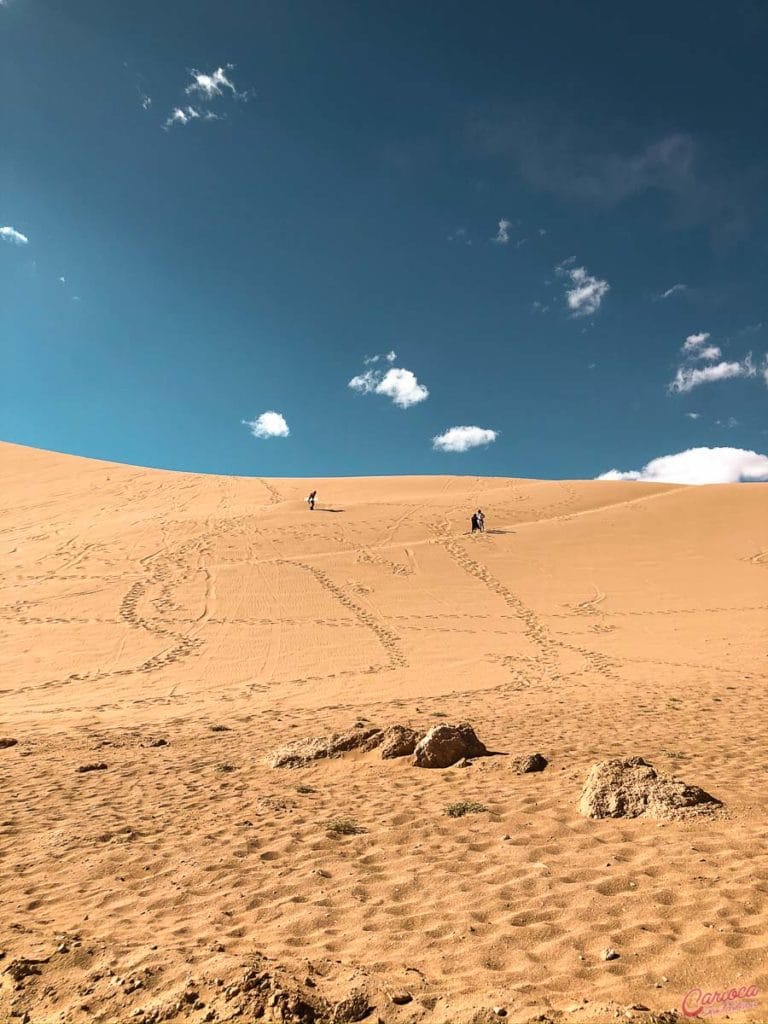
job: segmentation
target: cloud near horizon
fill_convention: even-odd
[[[613,469],[598,476],[598,480],[619,480],[696,485],[768,480],[768,456],[749,450],[726,447],[711,448],[699,447],[653,459],[638,471],[621,471]]]
[[[28,237],[11,226],[0,226],[0,238],[12,244],[19,245],[27,245],[29,241]]]
[[[392,367],[385,372],[378,370],[369,370],[352,378],[348,383],[348,387],[362,394],[379,394],[390,398],[394,404],[401,408],[407,408],[426,400],[430,394],[425,385],[419,383],[414,373],[408,369]],[[391,362],[390,356],[395,357],[395,352],[387,354],[384,358]],[[380,357],[374,357],[366,362],[374,362]]]
[[[243,425],[247,426],[254,437],[262,439],[277,437],[283,438],[289,436],[290,432],[288,425],[282,414],[274,411],[266,411],[252,421],[242,421]]]
[[[499,431],[473,426],[457,426],[448,429],[442,434],[435,436],[432,440],[433,449],[444,452],[461,453],[476,447],[486,446],[494,442],[499,435]]]

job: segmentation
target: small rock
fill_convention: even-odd
[[[411,1002],[413,998],[412,994],[405,990],[399,990],[390,994],[390,998],[393,1004],[398,1005],[405,1005]]]
[[[0,749],[10,748],[11,747],[17,745],[18,741],[16,738],[6,737],[0,737]]]
[[[489,753],[484,744],[479,740],[471,726],[465,722],[457,725],[442,724],[432,727],[415,748],[413,762],[415,766],[425,768],[447,768],[464,759],[485,756]]]
[[[507,1010],[503,1007],[494,1007],[493,1010],[496,1015],[500,1017],[507,1017]]]
[[[82,773],[97,771],[107,770],[108,766],[105,762],[95,762],[82,765],[77,768],[77,772]]]
[[[610,948],[607,948],[601,951],[601,958],[605,961],[611,961],[619,958],[620,954],[614,949]]]
[[[335,1004],[333,1012],[333,1024],[348,1024],[359,1021],[368,1015],[371,1008],[366,994],[360,990],[355,990],[345,999]]]
[[[153,748],[157,748],[167,746],[169,745],[169,741],[164,738],[157,738],[150,742],[149,746]]]
[[[512,760],[512,766],[513,770],[520,774],[544,771],[548,764],[548,760],[539,753],[534,753]]]

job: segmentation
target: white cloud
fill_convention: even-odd
[[[383,359],[392,364],[398,356],[394,350],[390,350],[389,352],[383,355],[377,354],[371,357],[366,357],[363,361],[365,365],[370,365],[378,363],[382,359]]]
[[[200,118],[200,113],[194,107],[188,106],[185,108],[175,108],[169,116],[163,126],[166,129],[176,124],[183,126],[187,125],[191,121]]]
[[[381,379],[381,375],[378,371],[369,370],[363,374],[353,377],[348,383],[348,387],[361,393],[366,394],[374,392],[378,383]],[[365,361],[368,363],[378,361],[378,356]]]
[[[571,266],[575,258],[571,257],[556,267],[558,273],[569,278],[573,287],[566,289],[566,301],[574,316],[587,316],[596,313],[599,309],[605,296],[611,288],[608,282],[590,275],[585,267]]]
[[[28,244],[29,240],[26,236],[11,226],[2,226],[0,229],[0,238],[13,244],[20,245],[24,245]]]
[[[668,390],[672,393],[685,393],[702,384],[743,377],[753,377],[757,374],[750,354],[742,362],[728,362],[724,361],[699,368],[688,366],[679,367],[674,380],[668,386]]]
[[[187,106],[183,108],[175,108],[163,124],[163,128],[167,130],[174,125],[185,126],[193,121],[199,120],[206,121],[215,121],[224,119],[225,115],[218,115],[210,111],[201,112],[192,106]]]
[[[194,69],[190,71],[193,80],[187,87],[185,91],[187,95],[197,95],[202,99],[208,101],[223,95],[226,88],[234,97],[239,99],[245,97],[245,93],[239,93],[224,68],[219,67],[210,74],[206,74]],[[233,65],[226,65],[227,71],[232,71]]]
[[[511,226],[511,222],[503,218],[498,221],[498,228],[496,236],[492,240],[494,243],[505,245],[509,243],[509,229]]]
[[[604,480],[630,480],[661,483],[700,484],[733,483],[744,481],[768,481],[768,456],[753,451],[726,447],[714,448],[700,447],[653,459],[639,471],[621,471],[614,469],[597,477]]]
[[[60,283],[64,284],[65,282],[66,284],[66,280],[64,276],[60,276],[58,279]]]
[[[657,299],[662,300],[666,299],[677,293],[687,290],[687,285],[683,284],[675,284],[663,292],[656,296]]]
[[[420,384],[412,371],[394,367],[387,371],[383,378],[375,389],[377,393],[390,397],[395,404],[402,408],[406,408],[424,400],[429,396],[429,391],[424,385]]]
[[[697,351],[711,336],[709,332],[703,332],[689,335],[686,339],[683,346],[683,351],[688,352]]]
[[[761,370],[766,386],[768,386],[768,353],[765,353],[764,359]]]
[[[444,452],[461,453],[473,448],[487,445],[495,441],[498,436],[498,431],[472,426],[457,426],[448,429],[443,434],[436,436],[432,439],[433,449]]]
[[[699,419],[701,415],[700,413],[694,412],[688,412],[684,415],[690,419],[695,420]]]
[[[376,393],[390,398],[394,404],[401,408],[407,408],[425,400],[429,394],[428,388],[419,383],[412,371],[402,368],[393,367],[385,372],[377,370],[368,370],[364,374],[353,377],[348,383],[349,387],[363,394]],[[395,353],[389,353],[385,358],[389,359],[390,354],[395,358]]]
[[[720,348],[716,346],[707,346],[697,351],[696,358],[710,362],[718,359],[721,357],[722,353]]]
[[[272,411],[266,411],[252,421],[242,421],[250,430],[254,437],[263,439],[275,437],[288,437],[290,432],[286,421],[282,414]]]
[[[148,110],[152,104],[152,98],[145,94],[141,94],[141,105],[144,110]]]

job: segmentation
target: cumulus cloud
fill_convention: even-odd
[[[489,445],[497,439],[499,431],[473,426],[455,426],[432,438],[432,445],[434,449],[442,452],[461,453],[473,448]]]
[[[227,71],[231,71],[234,66],[228,63],[226,70],[221,66],[210,74],[206,74],[194,69],[190,71],[193,81],[185,88],[186,95],[198,95],[201,99],[209,101],[221,96],[228,90],[233,97],[240,99],[245,97],[247,93],[239,93],[231,79],[227,75]]]
[[[687,418],[694,420],[696,420],[700,418],[701,414],[696,412],[688,412],[685,414]]]
[[[687,290],[687,285],[681,283],[677,283],[655,297],[659,300],[663,300],[683,291]]]
[[[566,286],[566,302],[574,317],[593,315],[598,311],[606,294],[610,289],[609,283],[605,280],[600,279],[589,274],[584,266],[572,266],[575,258],[571,257],[555,268],[558,273],[570,280],[571,287]]]
[[[399,408],[407,408],[425,400],[429,395],[428,389],[418,381],[414,373],[408,369],[393,367],[386,371],[372,369],[354,377],[348,383],[348,387],[363,394],[375,393],[389,397]],[[391,351],[384,358],[391,363],[397,355]],[[366,362],[375,362],[380,357],[375,357]]]
[[[192,105],[185,108],[175,108],[164,123],[163,127],[167,129],[176,124],[183,126],[187,125],[193,120],[199,119],[201,115]]]
[[[689,352],[696,351],[703,345],[704,345],[711,336],[709,332],[702,332],[689,335],[686,339],[683,346],[683,352]]]
[[[367,357],[363,360],[365,365],[369,365],[377,363],[382,359],[392,364],[398,356],[394,350],[391,350],[383,355],[377,354],[371,357]]]
[[[0,238],[5,241],[9,242],[16,245],[26,245],[29,241],[28,237],[11,226],[2,226],[0,229]]]
[[[755,377],[757,372],[750,353],[741,361],[729,361],[721,360],[722,352],[718,346],[706,344],[710,337],[710,332],[702,332],[688,335],[681,349],[685,361],[677,369],[675,377],[668,386],[669,393],[685,393],[702,384],[743,377]],[[702,360],[708,365],[702,366],[694,365]]]
[[[494,243],[505,245],[509,243],[509,228],[512,226],[510,221],[503,218],[499,220],[497,234],[492,240]]]
[[[290,433],[288,425],[282,414],[274,411],[266,411],[252,421],[242,421],[244,425],[248,427],[254,437],[263,439],[277,437],[288,437]]]
[[[699,447],[653,459],[639,471],[621,471],[614,469],[600,475],[597,479],[610,480],[628,480],[661,483],[700,484],[733,483],[745,481],[768,481],[768,456],[749,450],[726,447],[711,448]]]
[[[731,362],[724,361],[699,368],[689,366],[679,367],[674,379],[669,385],[669,391],[673,393],[685,393],[702,384],[715,382],[742,377],[754,377],[757,373],[749,354],[743,361]]]
[[[189,73],[193,80],[185,87],[185,94],[194,98],[196,102],[205,104],[224,97],[237,100],[248,100],[252,90],[238,91],[229,73],[234,66],[228,63],[226,66],[217,68],[209,74],[193,69]],[[226,119],[226,114],[217,114],[193,105],[176,106],[163,124],[165,131],[174,126],[185,126],[194,121],[214,121]],[[150,97],[144,96],[144,99],[151,101]],[[147,105],[143,104],[147,110]]]

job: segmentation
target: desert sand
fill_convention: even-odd
[[[767,781],[768,485],[688,487],[620,482],[432,477],[298,480],[218,477],[144,469],[0,445],[0,737],[18,740],[0,751],[0,1021],[253,1020],[241,979],[255,962],[335,1004],[357,990],[374,1020],[450,1022],[506,1020],[651,1020],[680,1006],[686,992],[757,986],[759,1006],[732,1019],[768,1020],[768,838]],[[416,728],[467,721],[495,755],[438,771],[360,751],[294,768],[270,768],[266,759],[281,744],[352,727],[355,723]],[[595,761],[636,756],[722,800],[718,814],[670,820],[583,817],[578,803],[586,775]],[[511,761],[538,751],[550,762],[542,772],[518,775]],[[487,809],[452,819],[444,808],[457,801],[474,801]],[[469,537],[469,514],[480,505],[488,532]],[[356,824],[352,835],[329,833],[328,822],[342,817]],[[270,997],[265,1019],[281,1014],[281,996]],[[319,507],[311,513],[303,499],[314,485]]]

